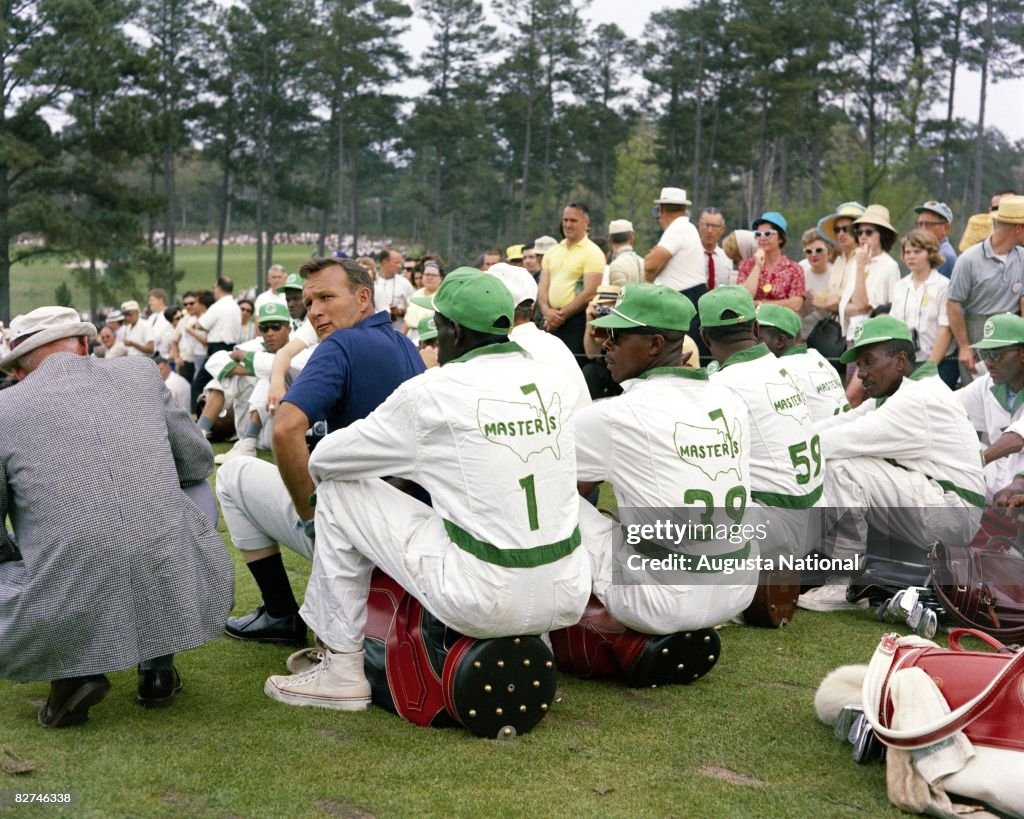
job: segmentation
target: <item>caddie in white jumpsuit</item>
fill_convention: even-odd
[[[971,383],[953,393],[966,411],[985,448],[986,503],[991,503],[995,494],[1012,482],[1017,474],[1024,471],[1024,388],[1024,317],[1006,312],[992,317],[985,322],[982,339],[971,347],[978,351],[978,358],[987,365],[987,374],[975,376]]]
[[[757,342],[754,301],[748,290],[741,286],[723,286],[703,295],[698,304],[702,333],[713,357],[711,383],[731,387],[749,408],[751,428],[750,479],[752,504],[758,507],[749,518],[765,525],[766,537],[760,541],[761,554],[775,560],[781,555],[802,556],[817,545],[818,511],[822,504],[825,463],[802,386],[781,359],[776,359],[765,344]]]
[[[406,382],[369,416],[325,437],[309,459],[309,472],[317,485],[314,565],[300,614],[327,647],[319,664],[300,674],[268,678],[264,689],[268,696],[286,703],[356,711],[370,706],[370,688],[363,670],[363,642],[369,581],[375,565],[391,576],[443,623],[467,635],[480,638],[540,633],[577,622],[590,595],[591,579],[587,554],[580,546],[572,409],[577,397],[552,369],[534,360],[507,338],[514,312],[513,297],[497,278],[463,267],[447,276],[433,300],[442,365]],[[433,509],[376,478],[388,475],[413,480],[430,492]]]
[[[869,400],[853,410],[818,423],[822,452],[828,463],[825,486],[828,508],[846,524],[834,542],[833,556],[847,557],[864,553],[868,526],[928,550],[935,539],[958,547],[969,543],[978,529],[985,498],[981,446],[965,411],[941,379],[933,362],[917,365],[910,329],[902,322],[884,314],[861,324],[852,347],[840,358],[844,364],[855,360]],[[801,595],[800,605],[811,608],[818,604],[846,594],[841,582]]]
[[[576,429],[578,473],[581,493],[604,480],[613,483],[622,526],[580,499],[580,527],[591,560],[595,594],[616,620],[642,633],[663,634],[707,628],[727,621],[747,608],[756,590],[758,571],[743,562],[757,560],[757,538],[742,537],[742,525],[750,491],[750,427],[747,407],[731,389],[709,383],[705,370],[679,367],[683,340],[696,311],[687,297],[661,284],[629,283],[610,314],[590,322],[595,328],[607,330],[606,362],[613,379],[623,387],[623,395],[597,402],[579,413]],[[706,536],[704,530],[686,532],[687,536],[647,537],[642,549],[623,548],[621,529],[656,524],[659,519],[683,525],[707,522],[730,529],[734,537]],[[651,549],[686,554],[686,569],[674,570],[663,563],[642,565],[642,553]],[[730,562],[728,573],[700,563],[701,556]]]
[[[245,437],[249,423],[251,398],[258,381],[269,379],[276,351],[287,343],[290,331],[290,319],[286,306],[269,300],[258,309],[257,320],[260,336],[237,346],[231,351],[222,350],[214,353],[206,359],[204,367],[213,379],[203,388],[208,402],[210,392],[220,392],[223,396],[222,416],[229,411],[233,412],[235,429],[241,441],[252,440],[252,446],[244,454],[256,455],[256,438],[249,439]],[[199,419],[200,428],[208,428],[213,419],[207,417]],[[269,449],[269,438],[265,438],[264,449]]]
[[[789,308],[775,304],[764,302],[757,306],[758,337],[780,361],[786,371],[802,387],[807,406],[814,422],[819,421],[850,409],[839,372],[816,350],[809,349],[806,344],[796,342],[801,330],[801,320],[797,313]]]

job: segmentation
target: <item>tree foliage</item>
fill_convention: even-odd
[[[559,206],[570,197],[589,201],[597,234],[611,218],[630,218],[647,241],[654,239],[647,208],[660,185],[686,186],[697,206],[716,205],[740,225],[767,208],[783,209],[795,225],[809,224],[841,200],[883,201],[899,221],[921,197],[943,198],[963,217],[993,188],[1024,186],[1022,148],[988,126],[988,86],[1020,74],[1024,36],[1021,5],[1007,0],[689,0],[654,12],[635,41],[616,24],[593,22],[583,0],[302,0],[5,0],[0,11],[0,318],[7,320],[11,262],[48,252],[84,262],[75,273],[89,284],[91,305],[151,286],[175,287],[175,237],[205,233],[221,246],[230,233],[250,233],[257,244],[257,283],[273,260],[275,235],[300,232],[314,238],[320,252],[361,250],[367,234],[439,251],[456,263],[483,250],[557,232]],[[982,77],[976,117],[956,118],[952,101],[966,70]],[[398,41],[414,15],[429,31],[429,43],[415,60]]]

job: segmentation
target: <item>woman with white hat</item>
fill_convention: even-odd
[[[835,212],[819,220],[817,227],[819,234],[831,245],[837,249],[837,255],[831,264],[828,290],[826,295],[815,301],[814,306],[831,313],[838,313],[842,295],[846,288],[847,279],[852,279],[854,271],[853,255],[857,247],[853,222],[864,213],[865,207],[857,202],[846,202],[839,205]],[[845,334],[846,327],[844,323],[843,329]]]
[[[895,243],[897,231],[891,226],[888,207],[872,203],[853,223],[855,236],[859,245],[853,253],[854,276],[849,276],[840,302],[840,314],[848,341],[852,341],[857,327],[867,319],[872,309],[891,302],[893,289],[900,276],[898,264],[887,252]]]

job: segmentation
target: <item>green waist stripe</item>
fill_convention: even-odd
[[[447,534],[455,545],[483,561],[507,568],[531,568],[552,563],[571,554],[581,544],[581,536],[578,525],[568,538],[554,543],[521,549],[503,549],[486,542],[479,540],[456,524],[446,519],[444,523]]]
[[[984,508],[985,504],[985,499],[982,495],[958,486],[951,482],[946,480],[934,479],[943,490],[948,492],[952,492],[965,501],[976,507]]]
[[[750,498],[765,506],[795,509],[807,509],[815,505],[822,496],[823,486],[819,484],[818,488],[806,495],[796,496],[770,492],[756,491],[751,491]]]
[[[689,552],[678,552],[664,547],[652,541],[641,539],[637,545],[627,546],[643,557],[655,559],[663,559],[681,555],[688,557],[693,564],[697,564],[701,556],[705,556],[711,561],[728,561],[732,562],[748,558],[751,550],[750,540],[742,547],[732,552],[719,555],[702,555]],[[721,569],[705,568],[685,568],[681,567],[677,570],[689,573],[720,574]],[[626,533],[623,529],[623,536],[625,539]]]

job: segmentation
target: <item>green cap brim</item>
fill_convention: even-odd
[[[433,297],[417,296],[410,299],[411,303],[427,309],[434,310]]]
[[[895,340],[905,340],[895,336],[888,336],[886,337],[875,337],[867,340],[861,344],[856,344],[843,353],[839,359],[841,363],[847,364],[855,362],[858,351],[867,347]]]
[[[647,326],[640,322],[632,320],[624,316],[613,312],[593,320],[589,323],[595,328],[618,329],[628,329]]]
[[[972,349],[991,349],[1014,346],[1024,345],[1024,341],[1013,339],[1000,339],[991,337],[970,345]]]

